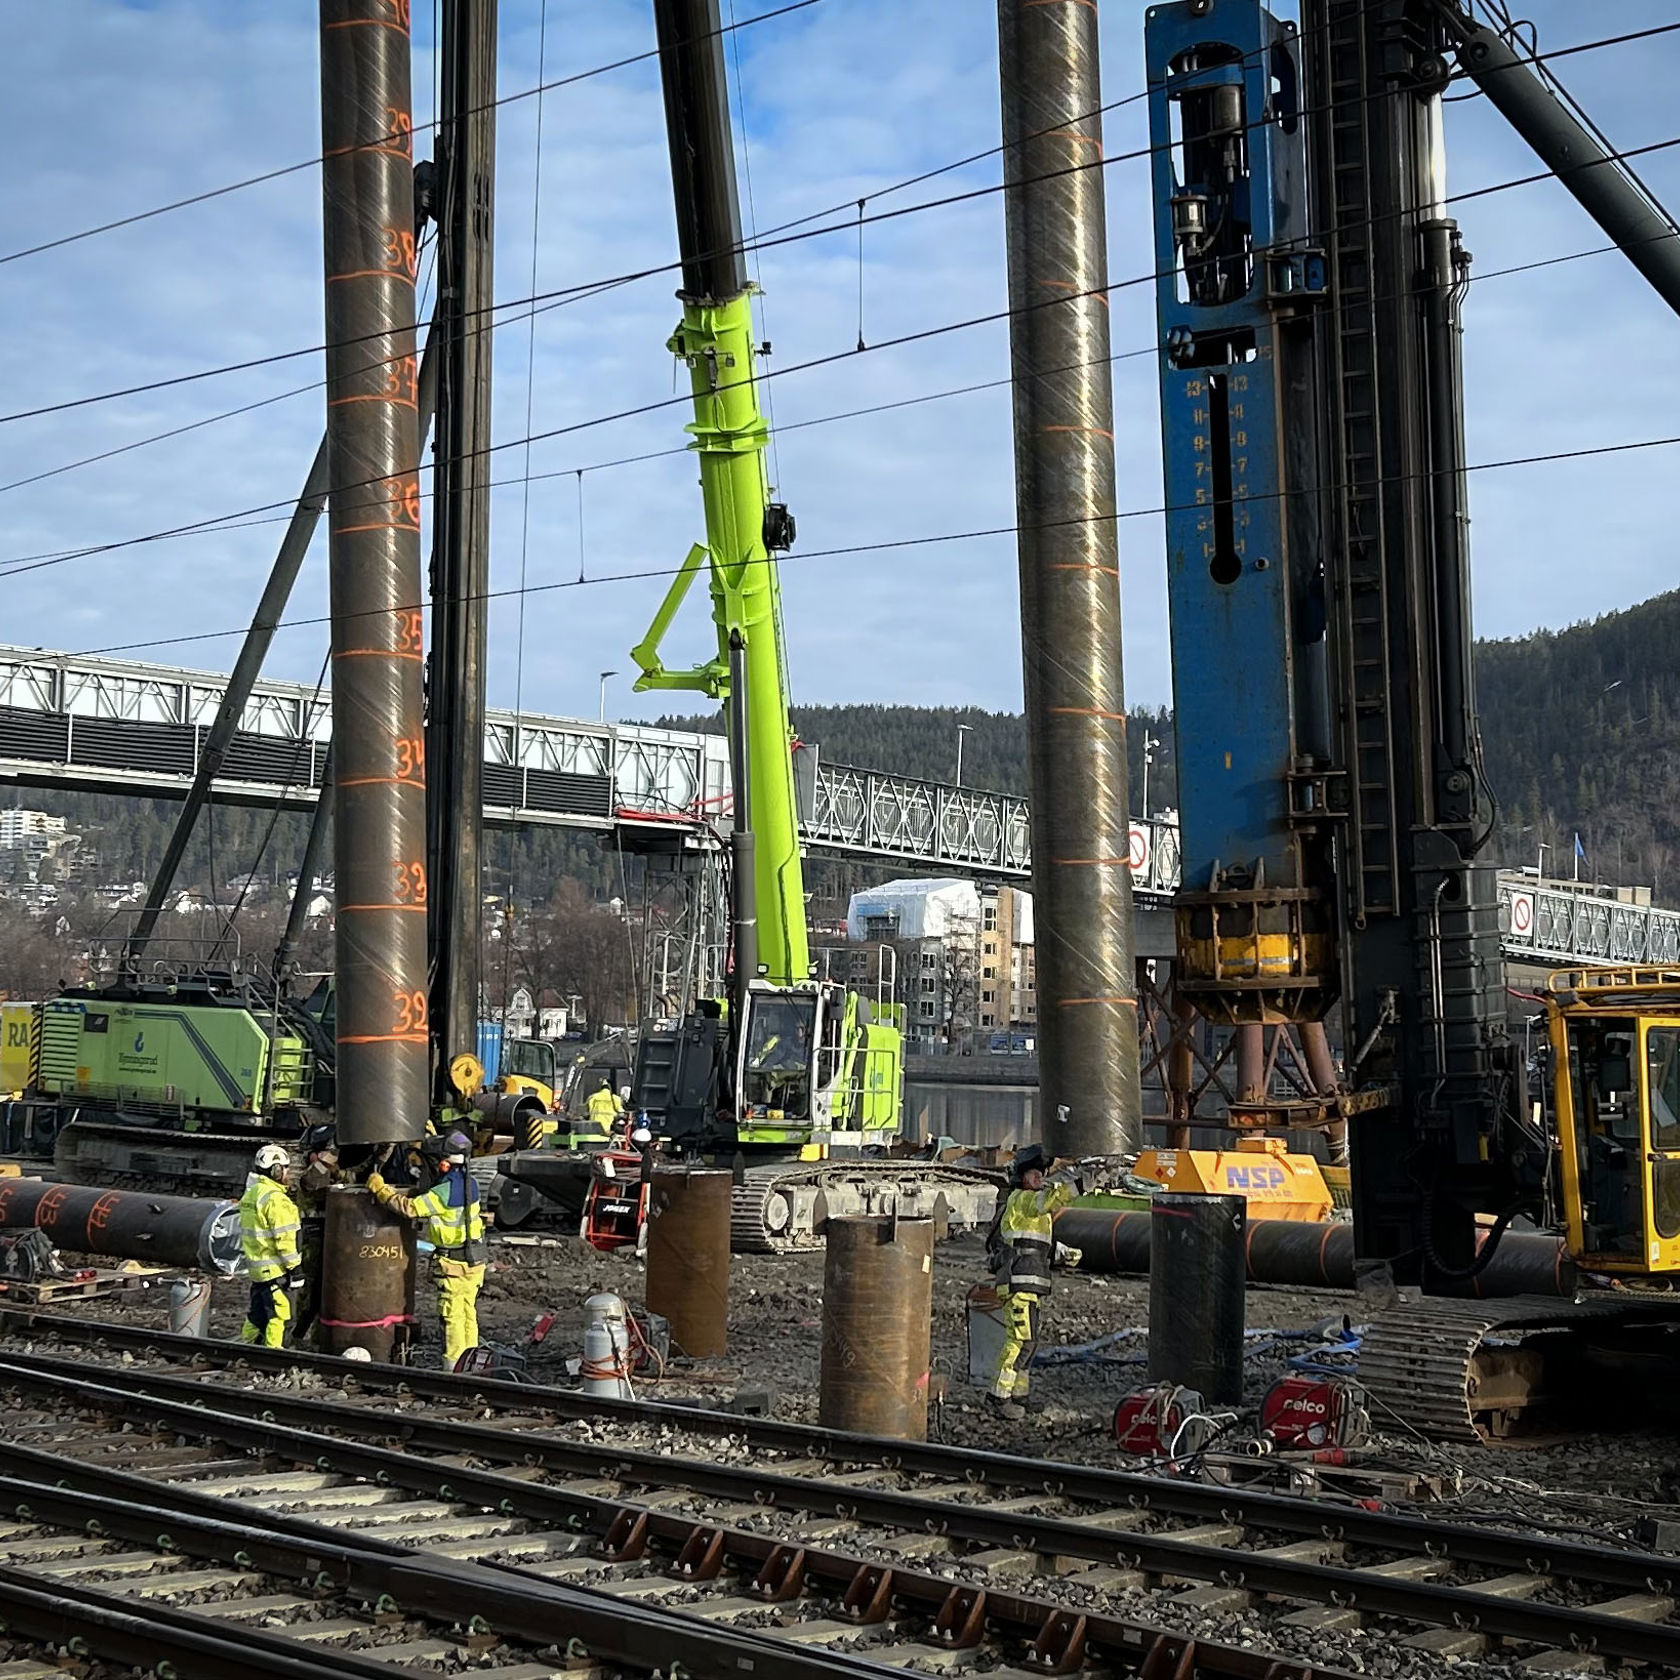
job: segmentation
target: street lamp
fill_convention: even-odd
[[[607,670],[599,673],[600,693],[599,716],[600,721],[604,723],[605,719],[605,693],[607,681],[618,674],[616,670]]]
[[[1146,732],[1143,747],[1142,814],[1145,821],[1149,819],[1150,810],[1149,803],[1149,771],[1153,760],[1154,750],[1162,745],[1162,741]]]
[[[960,723],[957,726],[957,742],[955,783],[960,787],[962,780],[962,769],[964,738],[967,733],[972,731],[974,726]]]

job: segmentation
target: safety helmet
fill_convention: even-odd
[[[1028,1171],[1035,1170],[1043,1171],[1049,1165],[1049,1158],[1041,1145],[1031,1144],[1016,1153],[1011,1164],[1011,1172],[1016,1180],[1020,1181]]]
[[[446,1160],[463,1163],[470,1157],[472,1150],[472,1141],[461,1131],[451,1131],[444,1140],[443,1152]]]
[[[254,1159],[254,1167],[256,1171],[274,1177],[283,1176],[290,1166],[290,1157],[285,1147],[276,1143],[269,1143],[259,1147]]]
[[[639,1112],[635,1118],[630,1135],[630,1141],[639,1148],[644,1147],[652,1140],[652,1128],[646,1112]]]
[[[618,1092],[620,1099],[627,1103],[631,1095],[631,1088],[628,1084],[620,1087]]]

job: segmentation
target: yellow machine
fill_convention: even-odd
[[[1549,977],[1547,1010],[1563,1200],[1569,1250],[1581,1268],[1620,1279],[1680,1274],[1680,968],[1565,969]]]
[[[1249,1218],[1320,1222],[1330,1218],[1334,1199],[1318,1162],[1310,1156],[1290,1153],[1284,1140],[1256,1135],[1239,1139],[1233,1150],[1189,1150],[1151,1149],[1141,1152],[1133,1171],[1137,1177],[1152,1180],[1167,1190],[1207,1194],[1242,1195],[1247,1199]]]
[[[40,1014],[38,1005],[26,1002],[0,1002],[0,1097],[19,1097],[31,1086],[34,1076]]]

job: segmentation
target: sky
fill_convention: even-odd
[[[26,8],[13,0],[0,90],[0,641],[226,671],[323,427],[316,7],[305,0],[91,0]],[[884,341],[1004,309],[1003,204],[994,192],[866,229],[861,261],[855,228],[771,248],[757,259],[777,442],[772,477],[799,520],[799,542],[782,575],[794,700],[1020,707],[1015,541],[1002,535],[824,557],[823,551],[1008,526],[1014,521],[1006,329],[994,322],[895,348]],[[510,306],[495,336],[495,442],[490,683],[492,704],[593,717],[604,669],[611,716],[653,718],[674,698],[631,694],[628,657],[703,521],[679,406],[602,424],[604,416],[671,398],[675,277],[666,273],[536,313]],[[991,0],[823,0],[739,30],[730,48],[739,172],[751,229],[825,212],[896,208],[996,184],[996,155],[903,191],[894,184],[998,145],[995,15]],[[650,0],[502,0],[495,296],[514,301],[672,262],[677,250],[657,72],[651,58],[585,75],[653,47]],[[1467,302],[1466,420],[1471,463],[1674,435],[1680,324],[1617,253],[1479,281]],[[1477,632],[1512,637],[1626,606],[1674,586],[1680,452],[1658,449],[1472,474]],[[1122,570],[1127,698],[1154,705],[1170,699],[1157,406],[1151,288],[1135,281],[1152,267],[1147,161],[1107,168],[1114,352],[1117,444]],[[1536,172],[1535,160],[1483,99],[1449,107],[1449,174],[1466,243],[1482,273],[1592,249],[1604,239],[1556,182],[1478,192]],[[1680,34],[1564,58],[1556,69],[1619,147],[1674,139]],[[1544,50],[1676,20],[1676,0],[1528,0]],[[324,527],[269,660],[268,674],[313,683],[326,648]],[[1104,0],[1104,99],[1120,101],[1142,89],[1142,0]],[[298,164],[273,180],[33,255],[10,254],[187,196]],[[26,411],[234,362],[297,353],[263,367],[29,418]],[[696,596],[668,640],[667,664],[711,653],[709,616]],[[415,0],[417,125],[432,110],[431,3]],[[1146,107],[1134,100],[1106,118],[1110,157],[1147,145]],[[1658,196],[1680,205],[1680,148],[1639,163]],[[139,544],[131,539],[241,513],[215,530]],[[984,386],[856,419],[847,411]],[[128,546],[44,565],[57,552],[113,542]],[[745,21],[775,0],[722,0]]]

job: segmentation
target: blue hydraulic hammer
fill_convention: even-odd
[[[1150,8],[1145,29],[1152,150],[1168,569],[1184,879],[1175,914],[1179,988],[1209,1020],[1238,1023],[1320,1020],[1338,993],[1330,797],[1330,759],[1315,330],[1326,292],[1325,259],[1308,241],[1306,169],[1297,31],[1253,0],[1183,0]]]

